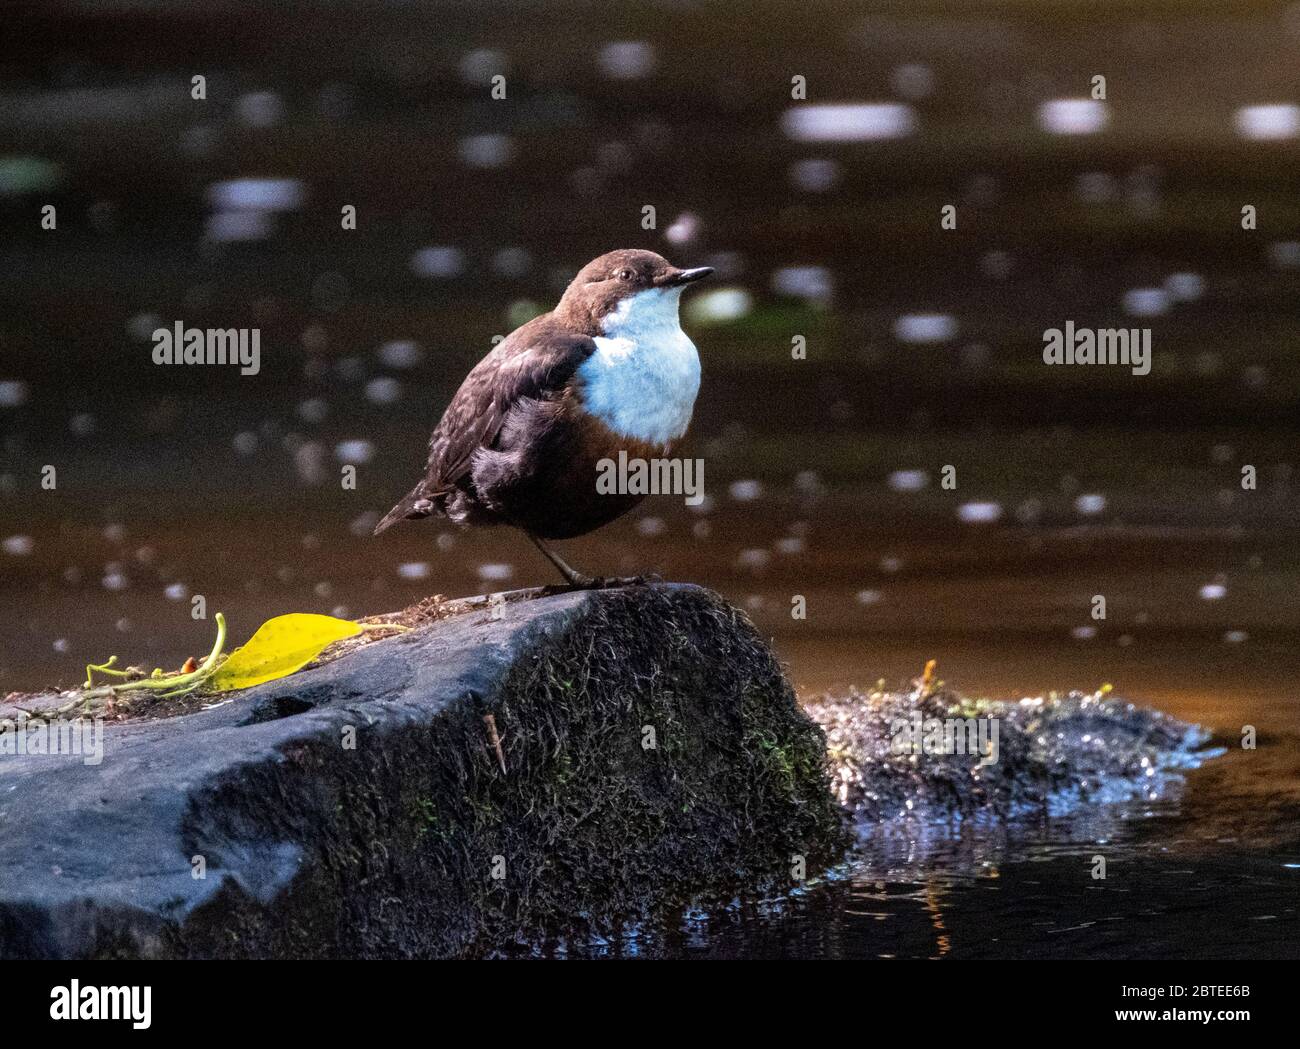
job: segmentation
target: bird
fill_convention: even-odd
[[[599,256],[579,270],[554,309],[523,324],[492,349],[467,375],[432,433],[424,477],[375,525],[375,536],[400,521],[441,515],[462,526],[506,525],[524,532],[573,589],[603,586],[610,581],[579,572],[545,544],[590,533],[632,509],[645,496],[597,490],[599,465],[620,455],[647,460],[666,456],[689,430],[702,372],[697,348],[680,326],[679,303],[684,290],[713,273],[712,267],[679,268],[649,249],[619,249]]]

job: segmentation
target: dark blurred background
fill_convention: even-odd
[[[700,348],[704,377],[687,454],[705,458],[707,503],[694,512],[668,496],[560,550],[587,571],[658,573],[713,586],[752,612],[806,692],[908,677],[938,656],[941,676],[962,690],[1012,696],[1110,681],[1129,695],[1217,725],[1295,724],[1300,601],[1296,460],[1300,267],[1300,5],[1200,3],[633,3],[163,3],[105,0],[5,8],[0,91],[0,690],[76,684],[91,659],[174,665],[210,646],[213,624],[189,618],[193,594],[227,615],[237,642],[272,614],[305,609],[354,616],[396,609],[433,592],[458,595],[551,581],[551,570],[521,536],[422,521],[370,539],[371,525],[419,476],[428,432],[466,372],[498,336],[550,305],[580,265],[612,247],[652,247],[681,265],[713,264],[721,276],[685,300],[684,324]],[[153,365],[149,332],[180,320],[191,326],[261,328],[262,371]],[[1044,366],[1041,333],[1065,324],[1153,328],[1153,370]],[[957,205],[958,229],[940,229],[943,205]],[[338,482],[345,462],[358,466],[355,492]],[[957,490],[939,488],[944,464],[957,467]],[[1258,468],[1258,490],[1241,489],[1244,464]],[[57,230],[40,229],[44,204],[57,207]],[[794,594],[808,598],[807,620],[790,618]],[[806,336],[807,360],[791,360],[792,336]],[[806,77],[807,101],[791,99],[791,77]],[[42,466],[57,467],[57,489],[40,488]],[[1242,230],[1243,205],[1257,207],[1258,229]],[[357,229],[340,228],[343,206],[356,206]],[[1095,594],[1107,597],[1105,621],[1089,616]],[[1091,100],[1093,76],[1106,77],[1106,100]],[[206,100],[191,98],[192,76],[206,77]],[[506,76],[507,98],[489,96],[495,74]],[[642,206],[655,206],[657,229],[642,229]]]

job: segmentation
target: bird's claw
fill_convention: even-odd
[[[663,582],[662,577],[656,574],[642,574],[634,576],[614,577],[580,577],[565,584],[550,584],[542,587],[542,595],[546,596],[591,590],[598,590],[637,586],[648,586]]]

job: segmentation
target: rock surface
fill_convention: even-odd
[[[920,825],[968,822],[1002,823],[1065,816],[1084,807],[1095,808],[1136,798],[1155,800],[1181,785],[1184,772],[1219,754],[1206,730],[1102,692],[1022,699],[1018,702],[975,699],[944,691],[927,694],[877,691],[811,701],[803,708],[825,729],[836,794],[859,829],[898,820]]]
[[[457,956],[507,951],[553,932],[572,934],[740,890],[788,887],[792,856],[803,856],[810,873],[833,859],[842,841],[842,819],[827,784],[823,733],[801,712],[769,649],[741,613],[697,586],[663,585],[560,595],[475,611],[362,647],[340,659],[249,690],[213,709],[163,720],[106,724],[103,764],[64,755],[0,756],[0,957],[346,957]],[[501,756],[490,740],[489,713],[500,737]]]

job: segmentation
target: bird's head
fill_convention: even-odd
[[[674,266],[661,256],[648,250],[620,249],[601,256],[584,266],[567,288],[556,311],[575,321],[585,321],[603,333],[612,335],[611,326],[654,323],[660,320],[676,322],[679,297],[685,288],[713,272],[711,266],[683,269]]]

